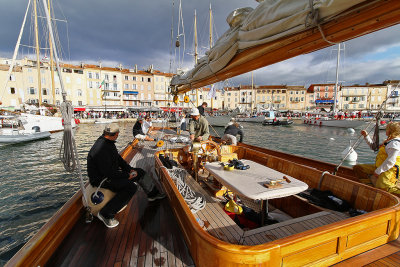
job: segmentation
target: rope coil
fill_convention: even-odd
[[[193,214],[201,210],[206,206],[206,202],[204,196],[200,194],[197,196],[195,192],[184,182],[184,178],[188,174],[185,169],[173,167],[175,168],[171,169],[167,169],[169,174],[177,187],[178,190],[191,210]]]

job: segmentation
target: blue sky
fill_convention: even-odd
[[[152,63],[156,69],[169,72],[171,60],[176,57],[171,57],[171,24],[174,17],[174,41],[177,34],[178,10],[179,0],[53,0],[57,19],[66,19],[69,23],[59,22],[58,26],[64,61],[95,63],[101,62],[105,65],[114,67],[121,63],[125,67],[129,68],[137,64],[139,68],[146,68]],[[380,83],[386,79],[400,79],[400,26],[399,25],[346,42],[346,48],[340,70],[340,80],[347,84]],[[310,54],[304,55],[257,70],[254,74],[256,84],[278,84],[303,85],[333,81],[335,76],[335,52],[331,47]],[[0,0],[0,57],[11,57],[18,35],[28,0]],[[198,19],[198,31],[200,47],[208,46],[208,10],[210,2],[201,0],[182,0],[183,23],[185,28],[186,50],[182,67],[187,68],[193,66],[193,56],[189,54],[193,51],[193,13],[196,8]],[[232,10],[242,7],[256,7],[258,3],[254,0],[211,0],[215,20],[214,35],[221,36],[228,28],[226,18]],[[245,74],[232,79],[230,83],[233,85],[250,83],[250,74]],[[32,44],[31,29],[27,25],[23,40],[24,44]],[[172,13],[172,2],[175,8]]]

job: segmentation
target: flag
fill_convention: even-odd
[[[210,99],[214,97],[216,93],[216,86],[215,88],[214,84],[212,84],[210,89],[208,93],[208,96]]]
[[[99,87],[100,90],[105,83],[105,80],[103,80]]]

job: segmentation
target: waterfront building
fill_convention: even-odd
[[[314,103],[307,101],[307,105],[310,104],[314,104],[316,110],[320,110],[329,111],[333,110],[333,107],[335,95],[335,84],[331,83],[327,84],[312,84],[308,87],[307,92],[311,99],[313,99]],[[340,86],[338,86],[338,92],[337,103],[339,103],[340,96],[339,89],[340,91]],[[312,95],[313,97],[310,96]]]
[[[291,111],[297,112],[301,112],[307,110],[306,93],[307,89],[303,86],[287,86],[286,94],[288,99],[287,104],[287,109]]]
[[[19,108],[21,104],[25,101],[29,93],[29,89],[24,86],[22,74],[23,70],[22,66],[18,65],[13,68],[13,71],[9,78],[7,75],[9,68],[9,62],[6,60],[0,60],[0,83],[2,87],[3,87],[7,79],[8,79],[7,87],[5,88],[5,92],[0,91],[0,100],[2,103],[0,108],[10,110],[12,111]],[[33,89],[32,93],[35,93],[35,89]],[[33,86],[33,80],[32,83]],[[0,89],[3,90],[3,88]]]
[[[399,101],[400,93],[400,80],[387,80],[382,83],[387,86],[387,95],[388,99],[385,107],[388,112],[399,112],[400,110],[400,105]]]
[[[238,87],[228,87],[224,88],[223,100],[222,107],[220,107],[224,110],[233,110],[237,108],[239,104],[239,97],[240,92]]]
[[[382,102],[386,99],[387,93],[387,86],[383,84],[370,84],[366,83],[365,85],[361,85],[341,86],[341,94],[340,109],[344,111],[348,111],[371,110],[371,111],[378,110],[381,106]]]
[[[285,111],[287,110],[287,104],[286,85],[258,85],[257,84],[255,93],[256,103],[259,107],[260,106],[265,109],[269,109]]]

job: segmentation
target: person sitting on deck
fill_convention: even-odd
[[[146,121],[146,125],[147,126],[143,127],[143,124],[145,124],[144,120],[141,116],[140,118],[138,118],[132,129],[133,135],[136,139],[148,141],[153,141],[155,140],[148,135],[152,128],[151,123],[151,121]],[[146,133],[144,131],[145,129]]]
[[[240,135],[240,139],[239,142],[242,142],[243,138],[243,132],[240,128],[239,124],[236,122],[231,123],[233,124],[228,125],[225,129],[224,134],[221,140],[233,145],[237,145],[237,137],[235,137],[239,134]]]
[[[119,135],[119,128],[116,123],[106,125],[102,135],[96,141],[90,150],[87,157],[87,168],[90,184],[94,187],[102,187],[110,190],[117,194],[100,210],[97,216],[108,228],[116,227],[120,223],[114,218],[117,212],[127,205],[137,190],[137,183],[141,186],[147,195],[149,201],[165,198],[165,195],[159,192],[152,179],[146,173],[143,169],[131,167],[118,153],[115,143]]]
[[[209,130],[209,125],[207,120],[202,116],[201,116],[199,111],[197,108],[193,108],[191,112],[191,120],[189,124],[189,128],[190,140],[193,141],[198,141],[196,142],[204,141],[208,139],[210,135]]]
[[[386,132],[387,138],[379,148],[375,164],[363,164],[355,165],[353,168],[355,175],[359,178],[361,182],[374,185],[375,187],[383,189],[391,193],[400,194],[400,188],[397,184],[399,177],[400,155],[400,124],[392,122],[386,126]],[[364,137],[368,145],[372,148],[373,142],[366,131],[362,130],[361,133]]]

